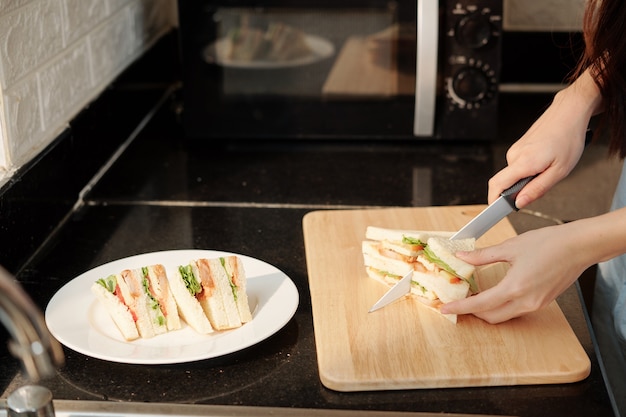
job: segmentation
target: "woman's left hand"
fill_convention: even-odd
[[[456,255],[467,262],[478,266],[498,262],[507,262],[510,266],[505,276],[499,284],[476,295],[446,304],[440,309],[443,314],[472,314],[490,323],[499,323],[538,310],[551,302],[572,284],[588,266],[582,258],[578,258],[574,255],[584,249],[584,239],[576,236],[576,228],[569,225],[561,225],[534,230],[517,236],[497,245],[468,252],[461,252]]]

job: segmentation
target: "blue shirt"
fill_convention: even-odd
[[[606,262],[599,263],[592,312],[592,319],[593,329],[598,343],[599,351],[604,366],[607,379],[618,409],[622,416],[626,416],[626,253]],[[626,164],[625,162],[610,210],[615,210],[626,206]],[[626,228],[626,223],[618,226]]]

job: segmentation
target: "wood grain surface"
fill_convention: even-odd
[[[456,325],[420,304],[416,299],[406,297],[372,313],[367,310],[388,290],[386,286],[367,277],[360,248],[367,226],[421,230],[456,231],[482,210],[485,205],[465,206],[318,211],[307,214],[302,220],[320,378],[325,387],[339,391],[352,391],[568,383],[585,379],[590,373],[590,361],[556,302],[537,312],[497,325],[490,325],[472,316],[460,316]],[[506,274],[507,264],[498,263],[478,268],[476,274],[479,287],[483,289],[496,284]],[[478,248],[495,244],[515,235],[514,229],[505,218],[476,242]]]

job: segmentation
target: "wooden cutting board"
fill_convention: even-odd
[[[590,374],[590,361],[556,302],[537,312],[497,325],[490,325],[472,316],[460,316],[456,325],[407,297],[370,314],[368,310],[387,290],[386,286],[367,277],[363,264],[361,245],[367,225],[400,229],[456,231],[465,224],[486,206],[466,206],[317,211],[308,214],[302,219],[320,378],[325,387],[339,391],[380,390],[566,383],[582,380]],[[505,218],[476,242],[478,247],[495,244],[515,235],[514,229]],[[481,289],[493,285],[504,276],[507,267],[504,263],[477,268],[476,277]]]

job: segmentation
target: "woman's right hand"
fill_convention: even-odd
[[[588,74],[584,73],[574,83],[558,93],[551,104],[523,136],[509,148],[506,157],[508,165],[489,180],[488,203],[492,202],[499,197],[500,193],[522,178],[537,175],[532,181],[527,184],[517,196],[516,207],[521,208],[541,197],[558,182],[567,176],[576,165],[584,150],[586,134],[590,118],[599,111],[601,104],[601,95],[595,83]]]

